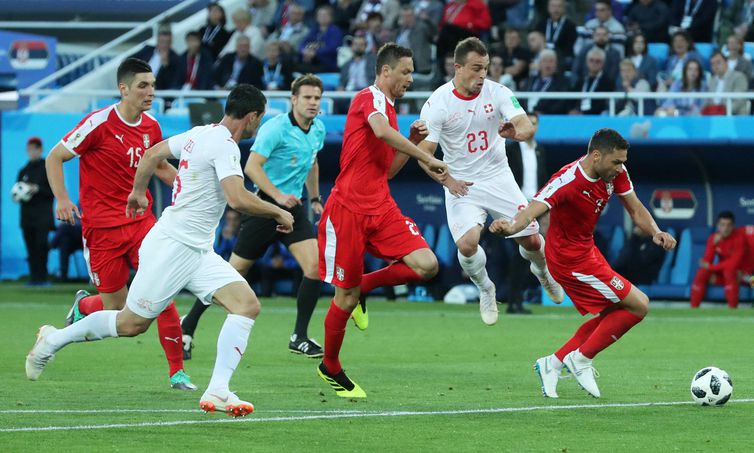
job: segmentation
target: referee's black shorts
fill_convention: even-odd
[[[287,210],[293,215],[294,221],[293,232],[286,234],[276,231],[277,222],[273,219],[251,216],[244,216],[240,228],[237,241],[234,248],[233,253],[242,258],[250,260],[257,260],[265,254],[269,246],[278,240],[286,246],[309,239],[316,239],[316,235],[303,205],[297,205],[292,208],[285,208],[279,205],[270,197],[260,191],[259,194],[260,198]]]

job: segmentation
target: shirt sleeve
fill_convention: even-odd
[[[424,104],[421,111],[420,117],[426,124],[428,130],[428,134],[426,140],[433,143],[439,143],[442,131],[442,127],[446,116],[446,109],[438,99],[430,97]]]
[[[387,105],[387,100],[384,94],[371,87],[368,92],[362,96],[362,98],[358,100],[362,105],[362,112],[366,121],[368,121],[374,114],[382,114],[387,119],[388,119],[386,103]]]
[[[269,158],[274,149],[278,146],[280,139],[280,135],[279,128],[273,126],[274,120],[268,121],[261,126],[258,131],[253,144],[251,148],[253,152],[265,157],[265,158]]]
[[[614,186],[614,190],[617,195],[622,196],[626,196],[633,192],[634,188],[626,167],[623,165],[623,171],[618,174],[615,179]]]
[[[568,183],[573,181],[573,177],[567,173],[562,174],[554,177],[543,187],[540,190],[532,199],[543,203],[551,209],[567,200],[569,192]]]
[[[210,161],[215,170],[218,180],[221,181],[227,177],[232,176],[238,176],[243,177],[243,172],[240,163],[240,151],[236,143],[228,137],[223,143],[218,146],[212,156],[210,156]]]
[[[91,114],[83,119],[76,127],[65,135],[61,141],[64,147],[76,156],[80,156],[95,148],[99,140],[99,131],[102,129],[97,127],[99,123],[96,124],[92,121]]]
[[[525,111],[512,91],[506,87],[501,85],[496,91],[496,101],[498,104],[498,108],[505,119],[510,120],[511,118],[527,113]]]
[[[182,150],[185,148],[183,147],[191,146],[191,141],[188,137],[188,132],[184,132],[184,133],[172,136],[168,139],[168,143],[171,153],[176,159],[180,159]]]

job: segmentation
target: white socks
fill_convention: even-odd
[[[58,330],[47,336],[46,340],[56,351],[71,343],[78,342],[101,340],[110,337],[118,337],[116,323],[118,310],[103,310],[91,314],[79,321],[63,329]]]
[[[212,376],[207,389],[218,391],[229,391],[229,382],[246,349],[250,333],[255,321],[243,316],[233,314],[229,314],[226,319],[221,329],[217,342],[217,356]]]
[[[544,237],[540,236],[541,246],[539,250],[531,251],[526,250],[523,246],[519,245],[519,254],[525,259],[531,262],[530,270],[537,276],[540,277],[547,271],[544,251],[545,245]]]
[[[467,273],[474,284],[480,289],[489,288],[493,283],[489,278],[486,269],[486,255],[482,247],[478,246],[475,254],[470,257],[466,257],[459,252],[457,254],[459,262],[463,270]]]

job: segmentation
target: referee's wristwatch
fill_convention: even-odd
[[[309,199],[310,203],[312,203],[316,202],[320,204],[322,204],[322,200],[321,196],[316,196],[318,197],[313,197]]]

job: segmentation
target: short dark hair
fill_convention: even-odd
[[[145,61],[134,57],[130,57],[122,61],[117,70],[117,83],[123,83],[129,86],[136,74],[143,73],[152,73],[152,70],[149,64]]]
[[[711,61],[714,57],[718,56],[722,57],[727,63],[727,59],[725,56],[720,50],[716,49],[717,50],[714,50],[710,56],[709,60]]]
[[[293,96],[298,95],[299,91],[302,86],[309,86],[318,87],[322,93],[324,90],[323,83],[319,77],[311,73],[307,73],[296,78],[292,83],[291,88],[291,92]]]
[[[594,2],[595,6],[598,4],[602,4],[608,7],[611,11],[613,10],[612,5],[610,0],[597,0]]]
[[[597,150],[604,154],[609,154],[617,150],[628,150],[630,146],[629,144],[616,130],[608,128],[603,128],[594,133],[589,142],[588,151],[590,153]]]
[[[193,37],[198,39],[200,40],[202,39],[202,35],[197,31],[190,31],[186,33],[185,38],[186,39],[190,38],[188,37]]]
[[[239,84],[232,90],[228,96],[224,112],[226,115],[236,119],[241,119],[251,112],[257,112],[261,113],[265,111],[266,99],[263,93],[257,88],[249,84]]]
[[[726,210],[725,211],[721,211],[718,215],[717,219],[719,220],[723,219],[727,219],[731,220],[731,222],[735,223],[735,217],[732,211]]]
[[[454,61],[456,64],[463,65],[465,64],[469,53],[474,52],[481,56],[489,55],[486,47],[480,39],[475,37],[469,37],[459,42],[456,46],[454,52]]]
[[[389,42],[380,47],[377,53],[376,66],[376,75],[379,75],[383,66],[388,65],[392,70],[396,67],[401,58],[413,58],[413,51],[409,48],[403,47],[393,42]]]

